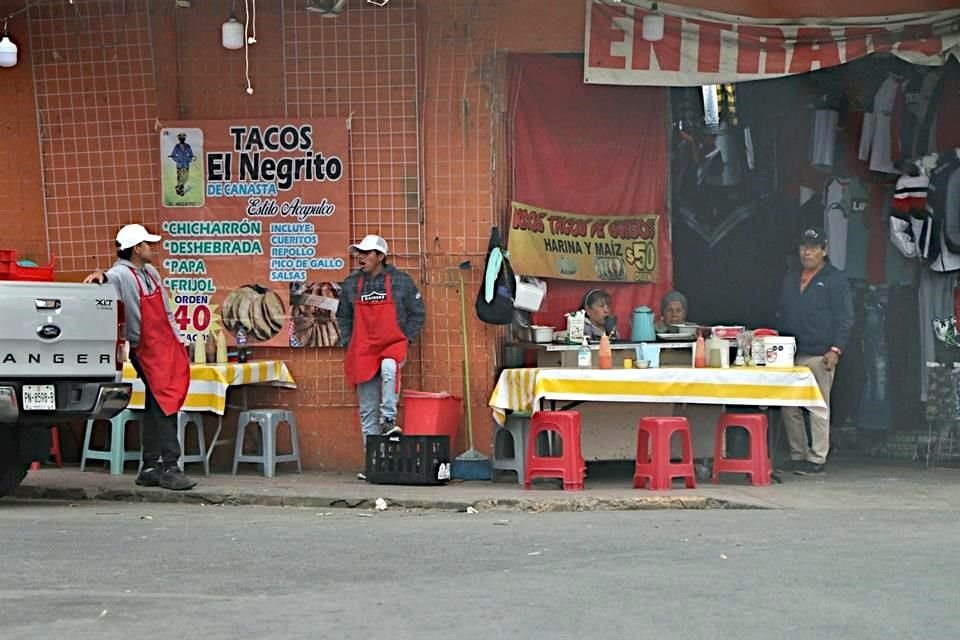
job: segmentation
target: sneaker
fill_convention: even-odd
[[[823,475],[825,472],[825,465],[814,463],[807,461],[803,461],[794,470],[794,474],[803,476],[812,475]]]
[[[797,470],[806,461],[802,460],[798,460],[788,459],[775,465],[775,470],[782,473],[787,472],[793,472]]]
[[[400,426],[396,424],[395,419],[384,419],[381,424],[381,434],[387,436],[397,436],[402,435],[402,430]]]
[[[142,469],[138,474],[135,480],[135,485],[146,487],[154,487],[160,485],[160,470],[155,466],[153,467]]]
[[[165,465],[159,476],[159,485],[166,489],[174,491],[182,491],[192,489],[197,483],[185,475],[178,465],[172,464],[170,465]]]
[[[364,472],[358,472],[356,475],[357,479],[362,481],[366,481],[367,478]]]

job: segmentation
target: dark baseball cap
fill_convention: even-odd
[[[823,230],[816,228],[808,228],[802,232],[798,243],[802,246],[814,246],[827,247],[827,238]]]

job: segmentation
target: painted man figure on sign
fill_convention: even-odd
[[[190,165],[196,158],[191,146],[186,141],[186,134],[181,132],[177,135],[178,143],[174,147],[169,157],[173,160],[176,166],[177,176],[177,184],[175,188],[176,193],[181,197],[185,195],[187,183],[189,179]]]
[[[152,265],[153,255],[152,245],[161,239],[137,223],[122,227],[116,238],[118,261],[105,273],[99,270],[87,276],[83,282],[112,283],[124,305],[126,326],[126,338],[130,346],[130,359],[145,387],[145,404],[142,425],[142,468],[135,481],[139,486],[159,486],[172,490],[187,490],[196,485],[179,467],[181,449],[177,436],[177,417],[186,397],[190,381],[190,369],[188,357],[175,322],[172,309],[160,275]]]
[[[336,315],[341,334],[340,344],[347,347],[344,365],[347,383],[357,386],[361,428],[365,443],[367,435],[399,434],[401,429],[397,422],[397,406],[399,398],[399,371],[407,359],[408,347],[418,336],[425,322],[425,309],[421,295],[411,276],[387,263],[388,247],[386,241],[378,235],[368,235],[359,243],[351,246],[352,253],[358,258],[359,266],[343,283]]]

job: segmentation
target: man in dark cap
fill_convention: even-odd
[[[809,445],[803,417],[803,409],[796,407],[784,407],[781,413],[791,452],[791,460],[783,467],[800,475],[823,474],[829,448],[829,416],[830,394],[835,370],[849,339],[854,318],[850,290],[846,274],[833,266],[827,258],[828,250],[827,238],[821,229],[807,229],[801,235],[799,246],[800,268],[791,268],[784,279],[778,315],[781,334],[796,337],[797,349],[796,365],[810,367],[828,407],[827,418],[810,415],[811,436]]]

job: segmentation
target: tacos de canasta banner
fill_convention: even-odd
[[[657,281],[659,219],[658,215],[599,216],[553,211],[514,201],[511,205],[511,226],[509,234],[509,249],[512,266],[518,274],[588,281],[652,283]]]
[[[349,236],[348,138],[344,122],[337,119],[285,121],[185,121],[168,123],[160,133],[162,209],[162,262],[157,265],[174,300],[175,319],[182,333],[190,340],[220,328],[250,344],[303,347],[336,345],[339,335],[335,317],[340,282],[347,273]]]

